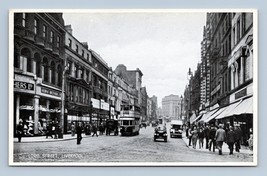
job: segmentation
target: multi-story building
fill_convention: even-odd
[[[157,98],[154,94],[151,98],[152,102],[152,119],[155,120],[158,118],[158,110],[157,112],[158,108],[158,105]]]
[[[231,13],[208,13],[207,15],[209,19],[210,24],[211,46],[209,52],[210,57],[211,75],[210,86],[211,90],[210,97],[210,105],[212,106],[216,104],[220,106],[225,106],[229,104],[229,96],[228,96],[230,85],[229,77],[229,73],[227,65],[228,58],[231,52],[231,20],[232,16]]]
[[[90,108],[92,93],[91,77],[92,73],[92,54],[88,47],[87,43],[82,43],[77,40],[72,34],[72,29],[70,25],[65,26],[66,31],[65,40],[65,68],[66,66],[65,78],[66,82],[65,87],[65,109],[67,109],[65,115],[65,119],[64,132],[71,131],[71,123],[82,122],[87,123],[91,121],[90,114],[91,116]]]
[[[115,110],[118,112],[120,112],[121,105],[138,105],[140,108],[140,106],[138,103],[138,92],[136,88],[131,84],[128,77],[127,70],[125,66],[121,64],[122,65],[118,65],[113,73],[113,85],[115,106]]]
[[[18,124],[21,119],[27,127],[29,133],[36,135],[40,134],[42,128],[45,128],[47,121],[53,121],[56,123],[62,123],[61,114],[62,79],[64,54],[64,38],[65,32],[64,25],[64,21],[62,17],[62,13],[15,13],[14,16],[14,125]]]
[[[200,95],[201,93],[200,102],[201,110],[204,109],[209,106],[210,102],[210,65],[209,50],[211,42],[210,41],[210,25],[208,17],[207,20],[206,26],[204,26],[203,33],[203,39],[201,43],[201,70],[200,74],[201,82],[201,88]]]
[[[231,53],[229,57],[228,64],[228,69],[230,70],[231,82],[230,92],[229,105],[222,109],[222,113],[215,118],[221,123],[228,124],[234,126],[240,126],[243,132],[242,143],[245,143],[249,137],[249,129],[253,127],[253,58],[253,13],[233,13],[231,29]]]
[[[152,102],[151,98],[147,97],[147,119],[149,122],[152,121]]]
[[[163,115],[167,118],[172,119],[176,119],[176,120],[180,119],[180,110],[181,108],[179,106],[180,97],[178,95],[174,95],[172,94],[168,96],[165,96],[162,100],[162,107]]]
[[[141,104],[140,108],[141,114],[141,119],[144,121],[148,121],[147,114],[147,100],[148,96],[146,91],[146,87],[141,87],[141,91],[140,89],[141,95]]]

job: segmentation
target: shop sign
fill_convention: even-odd
[[[41,88],[41,92],[45,94],[51,95],[59,97],[61,97],[61,93],[57,91],[51,90],[52,89]]]
[[[218,91],[219,91],[221,87],[220,83],[211,93],[211,95],[213,95]]]
[[[238,99],[247,95],[247,89],[246,88],[240,91],[235,94],[235,99]]]
[[[14,81],[14,88],[26,90],[34,90],[34,84],[25,82],[18,81]]]

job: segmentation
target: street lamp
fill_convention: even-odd
[[[63,139],[64,129],[64,120],[65,108],[64,104],[65,106],[65,76],[68,66],[66,63],[66,58],[64,61],[64,68],[62,74],[62,82],[61,89],[62,87],[61,96],[61,116],[60,123],[62,136],[61,136]]]
[[[191,109],[191,87],[192,85],[191,84],[193,73],[192,74],[191,69],[189,66],[189,70],[187,74],[187,79],[189,80],[188,91],[188,98],[189,102],[188,100],[187,111],[187,122],[188,120],[190,115]]]
[[[181,109],[181,115],[180,120],[184,120],[182,118],[182,113],[183,107],[182,109],[183,105],[183,96],[181,94],[180,99],[181,105],[180,103]]]

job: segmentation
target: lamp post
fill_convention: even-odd
[[[64,68],[62,74],[62,80],[61,91],[62,89],[61,94],[61,114],[60,123],[62,136],[61,136],[63,139],[64,129],[64,122],[65,106],[65,77],[66,71],[68,67],[66,64],[66,58],[64,61]]]
[[[191,85],[192,87],[191,83],[192,77],[193,75],[191,71],[191,69],[189,66],[189,70],[187,74],[187,79],[189,80],[188,91],[188,101],[189,99],[188,103],[187,116],[187,122],[190,117],[191,108]]]
[[[184,120],[182,119],[182,115],[183,107],[182,109],[183,105],[183,96],[181,94],[180,99],[180,103],[181,101],[180,107],[181,105],[181,114],[180,112],[181,116],[180,114],[180,120]]]

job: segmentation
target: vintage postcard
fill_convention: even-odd
[[[57,10],[43,9],[12,9],[9,15],[9,160],[9,166],[257,166],[258,93],[257,14],[257,9],[173,9],[169,10],[153,9],[81,10],[61,9]]]

